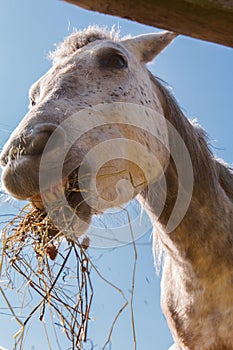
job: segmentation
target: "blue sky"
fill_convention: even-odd
[[[72,31],[73,27],[80,29],[92,24],[111,26],[115,24],[121,28],[122,35],[129,34],[135,35],[156,31],[152,28],[117,18],[90,12],[57,0],[23,0],[19,1],[1,0],[0,22],[1,49],[0,62],[0,146],[1,148],[10,133],[26,113],[28,102],[28,90],[31,84],[49,69],[50,63],[46,58],[48,52],[54,48],[54,44],[60,41]],[[197,118],[208,133],[213,150],[218,155],[232,165],[233,161],[232,151],[233,143],[232,133],[233,127],[232,103],[233,95],[232,83],[233,79],[233,53],[231,49],[218,45],[180,36],[149,67],[152,72],[170,84],[181,107],[190,118]],[[150,234],[146,234],[138,245],[139,259],[137,265],[137,271],[135,291],[135,319],[139,350],[151,349],[164,350],[173,342],[159,305],[159,278],[154,271],[151,247]],[[103,345],[108,333],[108,325],[123,302],[116,293],[102,284],[97,277],[93,282],[96,290],[93,314],[95,320],[90,327],[90,336],[95,344]],[[93,252],[94,259],[102,272],[124,290],[128,298],[133,265],[133,252],[132,245],[115,250],[97,251]],[[119,320],[112,338],[112,350],[131,350],[133,347],[129,308],[127,309]],[[0,298],[0,345],[12,348],[12,336],[17,328],[11,317],[6,315],[5,302]],[[30,329],[25,346],[25,350],[49,350],[40,321],[35,320]],[[1,206],[2,212],[15,212],[20,203]],[[61,332],[60,337],[63,350],[69,348],[64,336]],[[18,306],[18,300],[13,297],[14,306]],[[52,350],[57,350],[55,344]]]

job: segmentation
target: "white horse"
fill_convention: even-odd
[[[165,252],[161,290],[161,305],[176,343],[171,349],[210,350],[233,349],[233,175],[229,168],[215,159],[208,148],[203,130],[188,121],[171,95],[159,80],[152,76],[144,65],[155,58],[174,38],[175,34],[167,32],[152,34],[122,40],[99,28],[91,28],[72,34],[61,44],[53,55],[53,67],[35,83],[30,92],[31,106],[28,113],[10,137],[1,154],[2,182],[9,193],[17,199],[29,199],[39,208],[49,210],[57,198],[65,200],[76,214],[76,222],[64,231],[74,239],[87,231],[92,215],[101,212],[110,207],[119,206],[136,196],[150,216],[154,229],[154,245]],[[67,194],[66,187],[72,180],[77,191]]]

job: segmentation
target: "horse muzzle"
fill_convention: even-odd
[[[9,194],[18,199],[27,199],[41,192],[40,183],[41,159],[44,158],[46,163],[43,167],[44,171],[46,170],[46,174],[47,182],[43,185],[49,187],[53,184],[58,182],[58,180],[52,176],[56,173],[57,162],[64,149],[66,138],[65,132],[57,125],[50,123],[45,123],[31,128],[27,127],[27,131],[17,137],[17,128],[11,136],[5,146],[0,156],[0,160],[2,168],[2,182],[3,186]]]

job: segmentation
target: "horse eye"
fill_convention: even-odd
[[[101,64],[105,66],[106,67],[120,69],[127,68],[127,62],[125,58],[119,54],[113,54],[106,57],[102,57],[101,62]]]

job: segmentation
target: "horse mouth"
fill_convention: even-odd
[[[52,185],[47,189],[42,192],[32,196],[28,199],[36,209],[47,212],[48,208],[52,208],[58,212],[58,215],[62,215],[66,211],[68,207],[81,219],[89,223],[92,215],[91,208],[86,202],[83,193],[87,191],[80,183],[78,176],[78,168],[69,175],[64,178],[56,185]]]

